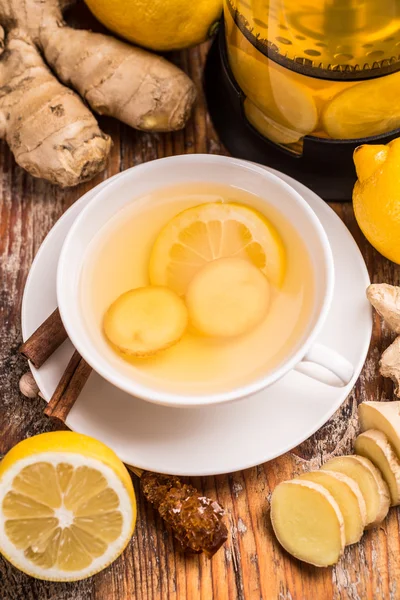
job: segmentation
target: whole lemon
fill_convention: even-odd
[[[185,48],[203,42],[214,32],[222,11],[222,0],[198,0],[194,3],[187,0],[86,0],[86,4],[99,21],[112,31],[128,40],[147,48],[158,51],[167,51]]]
[[[396,263],[400,264],[400,137],[386,145],[364,145],[357,148],[354,153],[354,160],[358,178],[353,191],[353,203],[356,219],[361,229],[368,240],[382,255]]]

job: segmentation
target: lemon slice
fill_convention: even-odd
[[[361,82],[339,93],[326,106],[322,115],[323,128],[329,136],[335,139],[355,139],[368,137],[385,133],[400,127],[400,96],[397,92],[400,88],[400,72],[382,78],[378,78]]]
[[[5,457],[0,465],[0,551],[15,567],[36,578],[57,581],[73,581],[85,578],[103,569],[116,559],[126,546],[133,532],[136,519],[136,501],[131,479],[125,467],[112,450],[97,440],[81,434],[66,431],[42,434],[23,441],[15,446]]]
[[[205,203],[182,212],[173,218],[161,231],[156,240],[151,253],[149,268],[150,283],[157,285],[167,286],[180,295],[184,295],[190,282],[199,270],[209,262],[218,258],[229,257],[247,258],[265,274],[271,285],[279,287],[282,283],[285,271],[285,249],[280,235],[268,219],[255,209],[237,203]]]

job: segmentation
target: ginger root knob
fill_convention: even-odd
[[[400,333],[400,287],[383,283],[381,284],[371,284],[367,289],[367,298],[378,313],[383,319],[390,330],[398,334]],[[400,397],[400,335],[399,335],[389,347],[385,350],[380,359],[379,368],[380,374],[385,377],[391,378],[394,383],[394,392],[396,396]]]
[[[382,317],[389,328],[391,330],[400,335],[400,287],[383,283],[381,284],[371,284],[367,289],[367,298],[378,313]]]
[[[394,384],[394,393],[400,398],[400,335],[395,340],[383,353],[379,365],[380,374],[385,377],[391,378]]]

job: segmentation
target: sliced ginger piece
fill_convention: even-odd
[[[355,481],[359,487],[364,499],[367,513],[366,526],[373,527],[382,521],[387,515],[390,505],[390,495],[388,487],[382,477],[380,472],[369,459],[361,456],[353,455],[334,457],[322,466],[322,470],[327,470],[337,472],[346,475]]]
[[[319,567],[323,567],[335,564],[339,559],[345,545],[344,520],[337,502],[327,489],[320,484],[298,479],[283,482],[276,487],[271,497],[271,520],[276,537],[285,550],[298,559]]]
[[[289,144],[298,142],[303,135],[302,133],[286,127],[272,119],[247,98],[244,100],[244,109],[246,117],[251,124],[263,135],[272,141],[279,144]]]
[[[395,453],[386,436],[383,432],[372,429],[361,434],[356,438],[354,446],[356,453],[369,459],[380,471],[389,488],[391,499],[391,505],[396,506],[400,504],[400,463]]]
[[[346,475],[332,471],[322,471],[313,471],[300,475],[298,479],[307,480],[319,484],[326,488],[336,501],[343,516],[344,522],[346,545],[350,545],[359,541],[363,534],[364,528],[366,524],[367,516],[365,502],[359,487],[355,481]]]
[[[159,286],[149,286],[131,290],[123,294],[109,307],[104,318],[104,332],[109,342],[121,352],[132,356],[143,357],[150,356],[168,348],[179,341],[187,328],[188,318],[186,306],[180,297],[168,288]]]
[[[246,259],[232,257],[215,260],[210,262],[199,271],[190,284],[187,292],[186,299],[190,320],[197,330],[206,336],[223,337],[234,337],[250,331],[265,317],[268,309],[270,294],[268,281],[261,271]]]
[[[313,97],[308,88],[292,77],[287,77],[283,71],[271,65],[271,61],[265,62],[238,47],[230,47],[229,63],[237,82],[246,96],[274,121],[283,126],[298,131],[302,135],[310,134],[316,127],[318,122],[318,111]]]
[[[376,402],[372,401],[361,403],[358,408],[361,431],[364,432],[371,429],[383,432],[400,460],[400,401],[382,402]]]

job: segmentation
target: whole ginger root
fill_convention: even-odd
[[[0,0],[0,107],[0,137],[6,140],[18,164],[34,176],[44,178],[63,187],[76,185],[91,178],[104,168],[111,146],[111,139],[101,131],[87,104],[97,113],[114,117],[135,128],[147,131],[170,131],[182,128],[188,119],[195,97],[195,89],[191,80],[179,68],[160,57],[105,35],[68,27],[63,20],[62,11],[70,2],[66,0]],[[49,67],[58,75],[56,79]],[[79,97],[70,87],[79,92]]]
[[[397,334],[400,334],[400,287],[387,284],[371,284],[367,289],[367,297],[375,309],[385,322],[389,329]],[[394,384],[394,392],[396,396],[400,397],[400,335],[398,335],[394,341],[382,354],[379,364],[379,370],[381,375],[385,377],[391,378]]]

